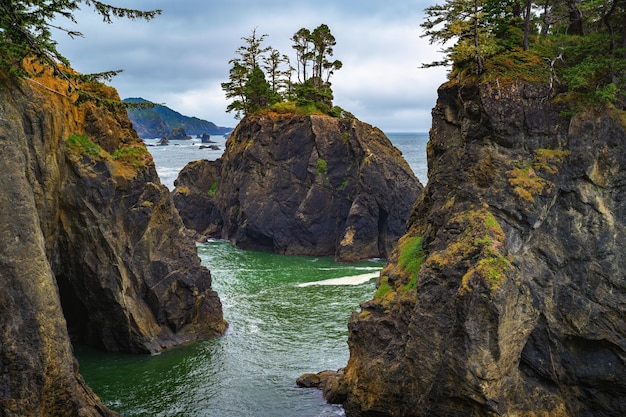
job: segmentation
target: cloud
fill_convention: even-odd
[[[301,27],[314,28],[322,23],[328,24],[337,41],[334,58],[341,60],[345,66],[331,78],[336,103],[365,121],[388,131],[416,130],[425,131],[430,127],[430,111],[435,103],[437,86],[445,81],[445,69],[419,69],[420,64],[438,59],[436,49],[419,36],[423,9],[435,1],[402,0],[393,2],[365,1],[353,2],[332,0],[302,1],[266,0],[262,2],[239,0],[188,0],[176,2],[161,0],[127,0],[123,7],[142,9],[162,8],[163,14],[150,22],[117,20],[111,25],[104,24],[93,11],[86,9],[77,13],[78,28],[86,37],[72,40],[61,34],[57,36],[60,51],[69,58],[75,69],[84,72],[97,72],[112,69],[125,69],[111,83],[123,97],[143,97],[167,105],[181,113],[206,119],[223,126],[234,126],[237,122],[224,110],[228,104],[219,84],[228,80],[229,60],[235,57],[235,50],[243,44],[242,37],[248,36],[255,27],[258,34],[268,33],[266,43],[293,57],[290,38]]]

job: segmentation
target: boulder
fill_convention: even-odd
[[[626,115],[620,110],[591,111],[569,116],[549,100],[550,87],[520,82],[505,86],[449,83],[440,87],[428,148],[429,182],[413,210],[407,230],[380,277],[376,294],[348,321],[350,357],[338,387],[328,398],[344,403],[347,416],[545,416],[558,417],[626,415],[626,322],[623,315],[626,298],[626,199]]]
[[[174,201],[186,225],[200,233],[231,240],[241,248],[275,251],[279,253],[336,257],[341,262],[376,257],[387,257],[404,231],[409,212],[422,187],[401,154],[380,130],[355,119],[340,119],[326,116],[267,115],[245,117],[228,140],[224,155],[216,162],[203,161],[191,163],[182,170],[175,184]]]

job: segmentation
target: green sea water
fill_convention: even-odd
[[[81,372],[87,382],[108,406],[128,417],[201,416],[231,417],[238,416],[304,416],[343,416],[342,407],[326,404],[318,390],[297,388],[295,381],[302,373],[341,368],[348,361],[347,322],[352,311],[357,309],[360,301],[371,298],[375,289],[375,277],[384,264],[381,260],[372,260],[351,264],[337,264],[330,258],[301,257],[240,250],[226,242],[216,241],[199,246],[198,251],[203,263],[211,268],[214,288],[218,291],[223,304],[225,317],[230,323],[227,333],[222,337],[177,348],[152,356],[105,353],[85,348],[75,349]],[[346,277],[356,278],[361,284],[353,284]]]
[[[213,284],[223,303],[225,318],[231,323],[227,333],[222,337],[177,348],[152,356],[106,353],[80,347],[75,348],[81,371],[87,382],[108,406],[127,417],[241,417],[327,417],[345,415],[340,406],[326,404],[318,390],[297,388],[294,380],[303,373],[343,367],[348,361],[347,323],[352,311],[357,310],[360,302],[372,298],[375,291],[375,278],[356,285],[332,280],[339,278],[359,276],[364,279],[377,274],[385,262],[378,260],[365,261],[355,264],[337,264],[330,258],[316,258],[243,251],[226,242],[217,241],[198,246],[198,252],[203,262],[212,272]],[[190,160],[219,158],[221,151],[200,149],[198,140],[174,141],[174,145],[166,147],[149,146],[162,182],[171,189],[180,169]],[[387,135],[400,150],[422,183],[427,181],[426,146],[428,134],[397,133]],[[324,281],[333,285],[304,285]],[[215,137],[220,146],[224,148],[223,138]]]

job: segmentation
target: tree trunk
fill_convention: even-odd
[[[526,0],[525,18],[524,25],[523,45],[523,49],[527,51],[529,48],[529,36],[530,26],[531,14],[532,0]]]
[[[570,23],[568,29],[568,33],[572,35],[584,35],[584,25],[582,12],[580,10],[577,6],[577,0],[568,0],[569,14],[569,19]]]

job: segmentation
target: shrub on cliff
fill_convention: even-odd
[[[473,79],[477,75],[481,81],[503,81],[522,78],[529,81],[550,83],[552,95],[562,94],[562,99],[571,106],[616,104],[623,108],[626,104],[626,3],[620,0],[575,2],[558,0],[539,1],[527,0],[512,0],[496,2],[489,0],[447,0],[426,9],[426,19],[421,25],[424,30],[423,36],[430,38],[431,43],[447,44],[452,41],[454,45],[443,49],[444,59],[423,66],[452,66],[449,78],[458,80]]]

